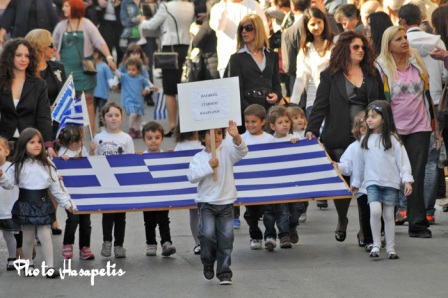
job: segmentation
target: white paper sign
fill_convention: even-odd
[[[228,127],[229,120],[235,121],[237,125],[242,125],[239,83],[239,77],[234,77],[230,78],[220,79],[178,84],[179,119],[180,121],[180,132],[186,132],[195,131]]]
[[[194,120],[198,121],[221,118],[229,119],[228,94],[227,88],[212,88],[208,89],[198,89],[192,90],[190,97],[191,99],[191,112]]]

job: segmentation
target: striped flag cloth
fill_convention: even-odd
[[[139,155],[92,156],[76,160],[63,161],[59,159],[54,159],[60,175],[64,177],[64,183],[80,213],[114,211],[135,211],[156,209],[187,208],[195,206],[196,186],[190,183],[186,176],[191,159],[198,150],[155,153]],[[258,204],[315,199],[347,198],[352,196],[347,186],[335,170],[322,147],[314,140],[304,140],[294,144],[288,142],[263,144],[249,146],[249,154],[236,164],[234,168],[238,197],[236,204]]]
[[[56,135],[56,139],[58,136],[62,129],[69,125],[83,126],[85,125],[85,121],[83,111],[83,106],[82,101],[80,98],[79,100],[75,100],[75,101],[71,108],[69,109],[62,115],[58,130]]]
[[[60,123],[64,114],[69,110],[74,103],[76,99],[75,89],[72,75],[69,76],[60,91],[55,101],[54,105],[54,109],[52,115],[53,120]]]
[[[166,111],[166,98],[162,88],[161,88],[157,94],[156,102],[154,110],[154,120],[158,120],[165,119],[167,118]]]

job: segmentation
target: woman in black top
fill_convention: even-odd
[[[321,73],[320,83],[318,87],[312,113],[306,129],[306,137],[310,139],[319,136],[320,128],[325,118],[321,139],[328,154],[334,161],[338,162],[344,151],[355,139],[351,132],[353,120],[357,113],[364,111],[369,103],[378,99],[385,99],[382,81],[374,65],[375,55],[374,51],[365,37],[360,33],[349,31],[341,34],[332,52],[328,68]],[[334,203],[338,213],[338,223],[335,233],[336,241],[345,241],[348,221],[347,214],[351,199],[336,199]],[[349,177],[343,177],[348,181]]]
[[[260,17],[254,14],[249,14],[240,21],[238,28],[237,47],[237,52],[231,56],[229,63],[229,76],[239,76],[241,103],[241,112],[244,113],[244,110],[251,104],[260,104],[267,110],[282,98],[281,88],[279,74],[279,59],[278,54],[268,49],[268,42],[262,21]],[[245,132],[244,126],[239,127],[240,132]]]
[[[38,70],[41,78],[46,81],[47,85],[49,102],[52,107],[62,87],[67,79],[64,66],[60,62],[51,61],[56,51],[53,41],[51,33],[44,29],[34,29],[27,34],[25,38],[35,50],[38,61]],[[53,120],[53,139],[55,139],[59,124]]]

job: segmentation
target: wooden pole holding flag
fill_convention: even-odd
[[[92,141],[94,137],[90,123],[90,119],[88,113],[86,101],[85,94],[83,90],[80,100],[81,99],[83,114],[84,121],[84,125],[89,127],[90,136]]]
[[[210,129],[211,147],[212,158],[215,159],[216,157],[216,153],[215,136],[215,129]],[[218,180],[217,169],[218,168],[214,168],[213,170],[214,172],[213,176],[213,180],[216,181]]]

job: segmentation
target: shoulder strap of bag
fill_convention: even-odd
[[[162,3],[164,6],[167,12],[173,19],[175,24],[176,30],[178,41],[178,45],[180,45],[180,40],[178,31],[178,27],[177,22],[174,16],[169,12],[167,7],[165,3]]]

